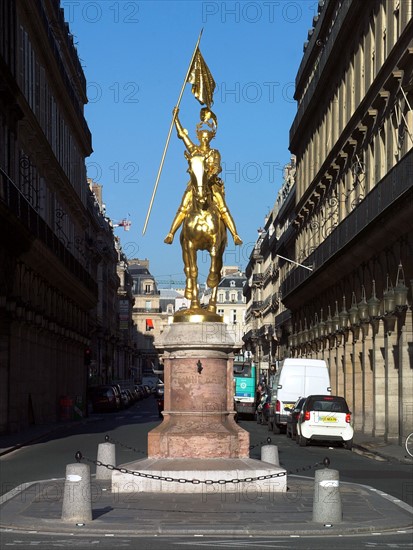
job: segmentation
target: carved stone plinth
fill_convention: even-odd
[[[249,434],[237,425],[234,419],[233,395],[233,355],[235,343],[225,324],[209,322],[199,323],[183,323],[170,324],[157,344],[163,351],[164,373],[165,388],[163,422],[148,434],[148,458],[247,458],[249,454]]]
[[[175,322],[167,328],[157,346],[163,351],[165,388],[163,422],[148,434],[148,458],[121,465],[123,471],[115,470],[112,475],[112,489],[114,493],[166,492],[187,493],[223,492],[254,491],[271,493],[286,491],[286,471],[278,466],[249,458],[249,433],[238,426],[234,419],[233,392],[233,354],[236,344],[223,322]]]

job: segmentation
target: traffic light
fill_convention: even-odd
[[[91,363],[91,350],[90,348],[86,348],[84,352],[84,364],[85,366],[89,366]]]

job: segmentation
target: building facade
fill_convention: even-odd
[[[92,152],[91,137],[83,112],[86,99],[86,80],[59,0],[4,0],[1,4],[0,61],[0,404],[0,433],[18,431],[32,425],[70,418],[76,410],[79,417],[86,413],[87,385],[130,376],[130,368],[136,361],[132,338],[131,306],[128,311],[128,328],[125,327],[126,302],[132,303],[130,285],[122,252],[95,192],[99,186],[87,181],[85,159]]]
[[[0,432],[19,430],[33,423],[55,420],[59,413],[59,397],[69,395],[84,397],[87,380],[84,358],[85,349],[90,345],[90,311],[97,304],[96,266],[89,259],[86,240],[91,224],[87,209],[89,193],[86,178],[85,158],[91,153],[91,136],[83,114],[83,108],[86,101],[86,82],[74,44],[57,1],[43,1],[5,0],[2,4],[0,43],[0,216],[1,223],[0,247]]]
[[[161,296],[154,276],[150,273],[149,266],[149,260],[145,259],[129,259],[129,269],[133,282],[132,291],[134,302],[132,317],[136,328],[135,335],[135,342],[138,355],[139,367],[143,375],[150,375],[159,362],[158,353],[154,345],[155,338],[159,337],[165,325],[168,324],[168,312],[162,312],[160,300]]]
[[[98,298],[96,306],[91,313],[90,326],[90,357],[88,385],[107,384],[112,382],[129,384],[130,379],[139,378],[135,340],[135,327],[132,318],[132,311],[134,300],[132,293],[133,282],[130,273],[127,259],[122,250],[119,238],[114,235],[114,225],[106,215],[106,210],[103,201],[103,186],[88,178],[89,187],[91,192],[88,204],[89,215],[93,221],[92,230],[87,239],[89,259],[95,263],[96,278],[98,290]]]
[[[413,26],[411,1],[377,0],[370,2],[327,0],[319,3],[319,12],[313,21],[296,79],[297,113],[290,131],[290,148],[296,157],[294,244],[288,264],[280,277],[280,290],[283,304],[290,312],[290,319],[280,327],[288,337],[288,354],[300,357],[324,358],[329,364],[333,393],[345,396],[352,411],[356,430],[401,443],[411,429],[413,421],[412,316],[413,243],[412,192],[413,170]]]
[[[280,283],[290,266],[290,258],[294,257],[294,241],[295,229],[293,224],[295,217],[295,157],[291,157],[291,162],[285,165],[282,184],[272,211],[266,216],[264,227],[258,230],[258,237],[246,268],[247,281],[244,287],[244,292],[247,302],[245,334],[243,338],[246,349],[254,354],[254,359],[257,366],[257,380],[265,379],[269,383],[271,375],[275,373],[277,365],[284,357],[288,356],[288,336],[291,332],[291,311],[283,305],[280,287]]]
[[[245,332],[246,299],[243,293],[243,289],[246,282],[246,275],[235,266],[224,266],[222,270],[222,275],[217,290],[217,313],[222,316],[224,324],[227,324],[229,332],[232,334],[236,343],[242,347],[243,343],[242,338]],[[201,304],[207,305],[209,302],[211,290],[207,288],[203,291],[201,298]]]

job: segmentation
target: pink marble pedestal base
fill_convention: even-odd
[[[148,492],[199,493],[205,495],[209,492],[235,493],[244,495],[283,492],[287,490],[287,472],[277,465],[249,458],[249,433],[239,427],[234,420],[233,397],[233,353],[235,344],[224,323],[208,322],[196,323],[188,322],[178,322],[169,326],[157,346],[163,350],[165,370],[165,406],[163,422],[148,434],[148,458],[122,465],[112,473],[112,494],[124,493],[135,494]]]
[[[163,350],[164,374],[165,388],[163,422],[148,434],[148,458],[249,458],[249,433],[238,426],[234,419],[233,392],[233,355],[235,343],[225,324],[212,322],[192,323],[181,322],[169,325],[156,345]]]

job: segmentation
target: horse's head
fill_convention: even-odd
[[[189,171],[191,178],[193,196],[198,202],[202,204],[206,203],[209,195],[208,183],[208,179],[204,164],[205,158],[202,156],[195,155],[190,158],[189,163]]]

